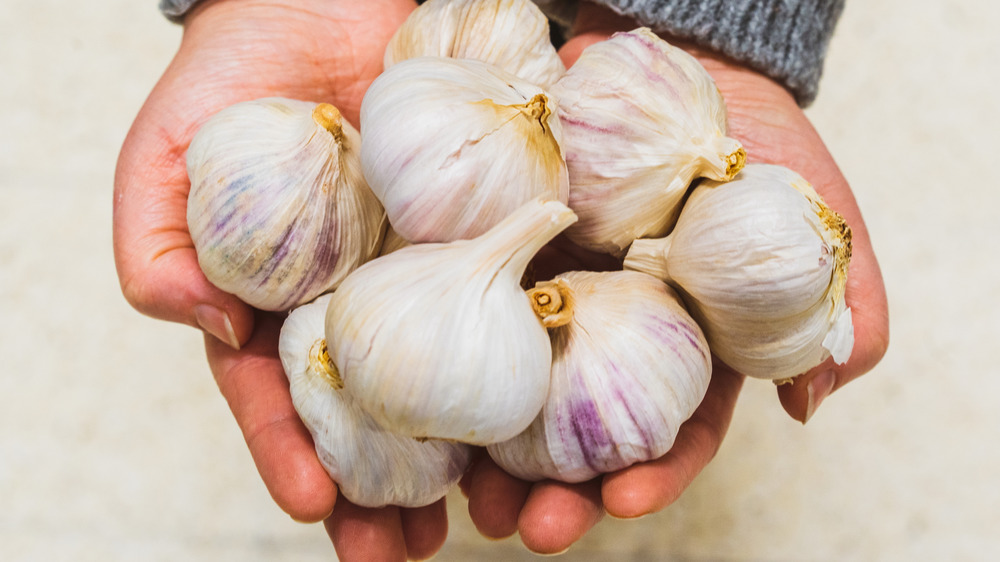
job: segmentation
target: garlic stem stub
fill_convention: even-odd
[[[547,89],[567,70],[551,41],[548,19],[531,0],[428,0],[414,10],[395,33],[388,45],[384,59],[385,69],[402,60],[423,56],[435,56],[474,59],[496,65],[526,81]]]
[[[515,477],[533,481],[549,478],[567,482],[579,482],[641,462],[662,457],[672,446],[681,424],[693,414],[705,395],[711,375],[711,354],[700,328],[684,308],[676,293],[661,281],[643,273],[631,271],[593,272],[577,271],[562,274],[552,281],[539,284],[540,294],[560,293],[560,302],[572,308],[568,322],[551,329],[553,362],[551,387],[541,413],[525,431],[509,440],[486,447],[499,466]]]
[[[471,459],[471,446],[438,440],[421,441],[391,433],[380,426],[352,399],[344,392],[339,374],[330,361],[325,333],[325,316],[331,295],[327,294],[312,302],[294,309],[285,320],[279,336],[279,354],[288,379],[294,407],[312,436],[320,462],[338,485],[341,493],[354,504],[366,507],[393,505],[415,507],[429,505],[444,496],[462,477]]]
[[[704,330],[712,350],[724,363],[748,376],[783,381],[810,370],[831,356],[839,365],[847,361],[853,347],[853,326],[845,298],[846,282],[851,252],[851,230],[842,217],[830,209],[805,179],[785,167],[751,163],[731,182],[702,181],[692,192],[671,234],[661,239],[635,240],[626,257],[625,268],[653,274],[679,288],[690,310]]]
[[[202,271],[213,284],[257,308],[276,311],[291,309],[333,289],[347,274],[377,253],[385,225],[384,210],[362,176],[359,153],[361,143],[359,133],[329,104],[279,98],[266,98],[235,104],[212,116],[196,133],[187,151],[187,170],[191,183],[187,207],[187,222]]]
[[[694,57],[666,42],[644,27],[586,47],[577,61],[551,89],[559,101],[558,112],[563,128],[563,143],[570,179],[569,205],[581,219],[565,233],[572,241],[587,249],[622,256],[635,238],[664,236],[674,224],[684,196],[693,180],[702,177],[727,182],[745,165],[746,153],[738,140],[728,137],[727,112],[724,100],[711,77]]]
[[[556,201],[529,201],[483,235],[471,240],[410,245],[371,261],[349,275],[333,296],[327,313],[326,332],[331,357],[349,394],[386,429],[417,438],[440,438],[481,445],[507,439],[524,429],[539,412],[548,390],[552,354],[548,336],[519,283],[529,261],[539,249],[576,219],[570,208]]]
[[[477,237],[526,202],[539,197],[566,203],[568,196],[568,175],[560,146],[561,128],[554,111],[554,101],[546,91],[490,64],[473,60],[436,57],[420,57],[402,61],[385,70],[367,90],[361,106],[362,139],[361,158],[365,176],[371,187],[385,207],[391,226],[409,242],[442,242]]]

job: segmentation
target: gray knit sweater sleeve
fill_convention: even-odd
[[[172,21],[179,22],[183,19],[183,15],[199,0],[159,0],[159,8],[162,14]]]
[[[815,99],[828,43],[842,11],[845,0],[592,0],[657,31],[698,44],[724,54],[770,76],[786,86],[795,96],[800,105],[806,106]],[[567,27],[575,15],[578,0],[534,0],[555,21]],[[173,21],[179,21],[183,15],[198,0],[160,0],[160,11]]]
[[[794,94],[800,106],[806,106],[815,99],[828,43],[844,6],[844,0],[592,0],[657,31],[692,42],[728,56],[768,75],[786,86]],[[535,0],[553,20],[567,26],[573,20],[578,2],[574,0]]]

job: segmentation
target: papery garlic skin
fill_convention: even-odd
[[[396,32],[390,41],[384,57],[384,67],[388,68],[399,61],[422,56],[433,56],[474,59],[496,65],[526,81],[547,89],[567,70],[551,41],[548,19],[531,0],[428,0],[414,10]]]
[[[529,260],[542,246],[576,219],[572,212],[558,201],[531,201],[477,239],[412,245],[378,258],[354,271],[334,293],[327,313],[326,332],[332,358],[342,377],[346,389],[382,426],[406,436],[448,439],[480,445],[511,438],[530,424],[540,410],[548,390],[551,356],[549,339],[519,284]]]
[[[554,102],[542,89],[491,65],[478,61],[427,56],[399,62],[382,73],[371,85],[362,101],[361,120],[363,133],[361,155],[365,177],[385,208],[391,225],[401,236],[412,242],[442,242],[477,237],[526,202],[539,197],[565,203],[568,196],[568,176],[559,143],[562,136],[558,118],[552,113]]]
[[[569,205],[581,219],[566,232],[568,237],[583,248],[622,256],[634,238],[665,236],[675,221],[684,195],[694,178],[705,177],[722,181],[730,180],[745,163],[746,153],[738,141],[727,136],[727,109],[717,86],[698,61],[684,51],[667,43],[644,27],[589,46],[551,91],[559,101],[558,112],[563,128],[563,143],[570,179]]]
[[[687,313],[675,292],[661,281],[640,272],[567,272],[548,284],[559,284],[572,301],[572,316],[567,324],[551,329],[553,360],[551,389],[542,411],[529,428],[514,438],[486,448],[499,467],[516,477],[533,481],[549,478],[567,482],[579,482],[641,462],[662,457],[672,446],[682,423],[690,417],[705,396],[711,375],[711,359],[708,344],[695,320]]]
[[[379,256],[386,255],[404,247],[411,245],[412,244],[398,234],[390,225],[386,230],[379,252]]]
[[[635,240],[625,260],[625,267],[659,276],[679,288],[690,310],[704,330],[712,351],[730,367],[755,378],[785,380],[812,369],[832,355],[835,363],[846,363],[853,347],[853,323],[844,297],[851,250],[851,230],[842,217],[830,209],[807,181],[793,171],[774,165],[750,164],[731,182],[703,181],[690,195],[672,233],[663,239]]]
[[[438,440],[418,440],[394,434],[381,427],[342,390],[338,373],[330,367],[325,337],[325,316],[331,295],[327,294],[292,311],[285,320],[279,336],[279,354],[288,379],[294,407],[312,436],[320,462],[335,481],[344,497],[359,506],[378,507],[389,505],[416,507],[428,505],[445,496],[465,472],[471,458],[471,446]]]
[[[267,310],[288,310],[334,288],[349,272],[377,254],[385,224],[383,208],[363,178],[359,159],[360,135],[333,106],[283,98],[266,98],[235,104],[214,115],[196,133],[187,151],[187,169],[191,184],[187,209],[187,222],[201,268],[210,282],[257,308]]]

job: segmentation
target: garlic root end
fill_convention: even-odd
[[[553,282],[541,282],[527,292],[532,308],[544,327],[549,328],[561,327],[569,323],[573,319],[574,305],[572,293],[567,284],[560,279]]]

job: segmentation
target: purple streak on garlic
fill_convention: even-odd
[[[664,236],[675,222],[683,196],[694,179],[704,177],[725,181],[732,178],[745,163],[746,153],[738,141],[727,136],[726,105],[715,84],[699,62],[685,52],[668,44],[646,28],[619,34],[585,49],[578,60],[551,89],[559,103],[558,114],[563,126],[563,145],[570,177],[569,205],[581,219],[565,233],[569,238],[587,249],[622,256],[634,238]]]
[[[334,288],[346,274],[376,254],[385,224],[383,209],[362,176],[359,157],[360,136],[332,105],[279,98],[267,98],[236,104],[221,111],[200,127],[187,152],[187,169],[191,184],[187,211],[188,227],[203,271],[210,282],[259,309],[288,310]]]
[[[809,183],[798,174],[780,166],[750,164],[731,182],[702,181],[689,197],[673,231],[666,238],[635,240],[625,260],[625,268],[645,272],[667,281],[680,290],[693,316],[700,322],[713,352],[727,365],[749,376],[783,381],[809,370],[832,356],[836,363],[846,363],[853,347],[853,324],[844,296],[851,251],[851,230],[842,217],[827,207]]]
[[[471,458],[471,448],[466,445],[436,440],[421,441],[391,433],[377,424],[343,389],[339,374],[330,362],[325,334],[325,316],[331,295],[323,295],[313,302],[294,309],[285,320],[279,338],[279,354],[288,379],[294,407],[312,436],[320,462],[338,485],[340,492],[351,502],[364,507],[379,507],[387,505],[414,507],[429,505],[444,496],[464,474]]]
[[[567,482],[579,482],[647,460],[659,458],[671,448],[681,424],[690,417],[706,393],[711,373],[711,358],[707,342],[673,290],[656,278],[636,272],[619,271],[615,272],[570,272],[536,286],[529,294],[543,318],[562,316],[550,329],[552,344],[552,378],[547,399],[540,414],[524,432],[509,440],[488,446],[488,452],[498,465],[516,477],[531,480],[550,478]],[[560,307],[548,307],[549,302],[560,302]]]

